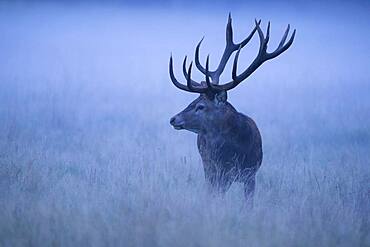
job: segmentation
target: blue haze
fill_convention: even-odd
[[[370,3],[366,1],[349,2],[267,1],[260,3],[248,1],[163,1],[78,1],[7,1],[0,4],[0,246],[44,245],[69,246],[247,246],[364,246],[369,245],[370,117]],[[168,74],[169,54],[173,53],[177,78],[182,79],[181,65],[184,54],[193,58],[196,43],[205,35],[200,57],[204,60],[210,54],[212,68],[216,67],[223,50],[226,20],[232,11],[235,40],[242,40],[253,27],[254,19],[261,19],[264,29],[271,20],[270,52],[277,46],[288,23],[297,30],[297,36],[291,48],[279,57],[263,65],[249,78],[229,94],[230,102],[240,111],[252,117],[259,127],[263,138],[264,160],[257,178],[255,206],[252,211],[245,211],[241,188],[236,183],[225,197],[212,197],[206,193],[201,162],[196,147],[195,136],[191,133],[172,130],[168,120],[197,96],[177,90],[170,82]],[[258,49],[257,35],[241,54],[239,72],[251,62]],[[232,75],[229,64],[221,78],[227,82]],[[202,80],[201,73],[194,72],[195,79]]]

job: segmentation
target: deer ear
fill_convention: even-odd
[[[220,92],[215,95],[215,99],[216,103],[225,103],[227,100],[227,93],[226,91],[222,91]]]

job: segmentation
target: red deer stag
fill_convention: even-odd
[[[183,64],[183,73],[186,79],[186,84],[182,84],[174,77],[172,54],[169,63],[169,72],[171,80],[176,87],[182,90],[193,93],[197,93],[201,95],[182,111],[170,119],[170,123],[176,130],[184,129],[197,133],[197,146],[202,159],[206,181],[210,188],[224,194],[235,180],[244,183],[244,191],[247,201],[252,201],[255,188],[255,175],[262,162],[262,145],[260,133],[254,121],[249,117],[238,112],[227,100],[227,91],[232,89],[248,77],[261,65],[266,61],[278,56],[288,49],[293,42],[295,35],[295,29],[287,43],[286,41],[290,27],[288,26],[275,52],[266,52],[269,39],[270,23],[268,23],[267,31],[265,36],[260,27],[260,21],[255,21],[255,26],[249,36],[236,45],[233,40],[233,35],[231,15],[229,15],[226,31],[226,47],[216,71],[209,71],[209,56],[207,57],[205,69],[199,62],[199,50],[202,40],[197,44],[195,52],[195,65],[205,77],[205,81],[199,83],[191,79],[192,63],[186,70],[186,55]],[[258,54],[249,67],[237,76],[237,67],[240,51],[251,39],[257,30],[260,43]],[[231,55],[236,51],[232,69],[232,80],[227,83],[220,85],[219,80]]]

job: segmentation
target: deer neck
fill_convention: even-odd
[[[211,128],[210,128],[206,131],[202,132],[198,134],[198,146],[208,149],[213,149],[223,145],[228,138],[230,132],[230,128],[223,128],[226,127],[222,124],[219,124],[221,125]]]

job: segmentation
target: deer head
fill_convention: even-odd
[[[183,73],[186,79],[186,84],[180,83],[176,78],[173,71],[173,60],[171,55],[169,63],[169,72],[171,80],[176,87],[187,92],[196,93],[201,95],[186,107],[183,111],[171,118],[170,123],[175,129],[185,129],[193,132],[198,133],[221,129],[228,117],[233,115],[229,113],[237,111],[227,101],[227,91],[234,88],[248,77],[260,66],[265,62],[278,56],[288,49],[293,42],[296,30],[295,29],[287,43],[286,41],[290,27],[288,26],[276,50],[272,52],[267,52],[267,47],[269,39],[270,27],[270,21],[267,26],[266,37],[260,27],[261,21],[255,20],[255,26],[251,33],[240,43],[235,44],[233,40],[232,20],[229,14],[226,30],[226,46],[218,67],[213,71],[209,71],[209,54],[207,57],[205,69],[199,61],[199,49],[203,39],[197,44],[195,52],[195,64],[199,71],[205,75],[205,81],[197,82],[191,79],[192,65],[192,61],[187,69],[186,63],[187,59],[186,55],[183,64]],[[260,43],[258,54],[251,64],[241,74],[237,75],[237,67],[239,55],[241,50],[251,39],[257,30]],[[233,62],[232,73],[232,80],[220,86],[219,82],[220,76],[224,70],[227,63],[230,57],[236,50],[236,54]]]

